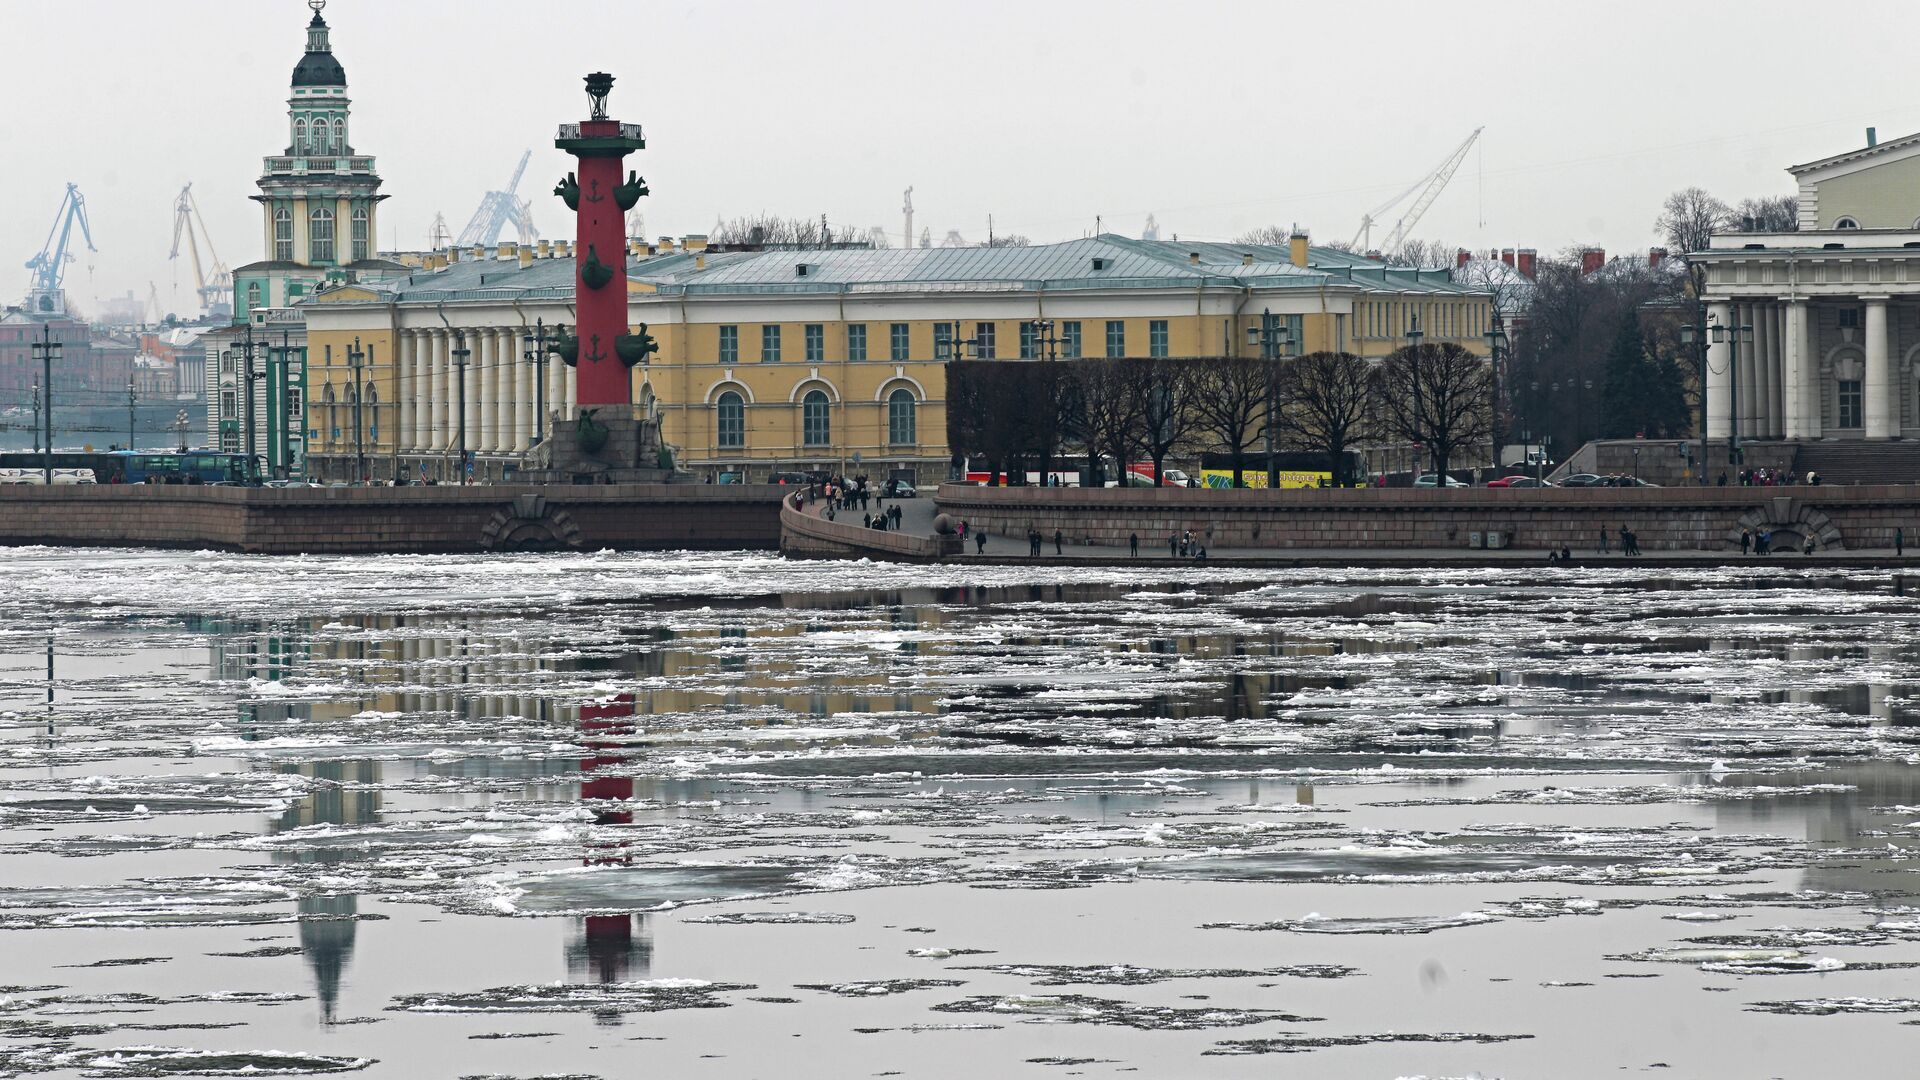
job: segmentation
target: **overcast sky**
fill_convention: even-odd
[[[1910,51],[1920,9],[1887,0],[1557,3],[1024,0],[573,4],[516,0],[331,0],[325,13],[349,81],[356,152],[375,155],[385,183],[380,247],[423,248],[436,211],[458,232],[487,190],[504,183],[522,150],[535,150],[523,189],[546,236],[571,235],[563,206],[547,193],[570,159],[551,148],[555,125],[586,113],[580,76],[598,68],[617,74],[612,114],[645,127],[650,149],[634,160],[654,192],[643,204],[650,235],[709,231],[717,218],[764,211],[901,234],[902,189],[913,185],[917,226],[984,240],[988,224],[1044,242],[1106,229],[1136,236],[1152,212],[1164,234],[1221,240],[1261,223],[1302,223],[1320,240],[1351,239],[1363,213],[1421,179],[1478,125],[1486,133],[1414,234],[1467,247],[1600,244],[1612,251],[1647,247],[1661,198],[1696,183],[1727,199],[1791,191],[1784,166],[1861,146],[1870,123],[1885,139],[1920,129]],[[0,253],[15,270],[0,292],[16,303],[69,180],[84,191],[98,251],[70,267],[66,287],[79,304],[155,284],[168,310],[192,311],[191,268],[168,260],[174,196],[191,180],[221,257],[231,266],[263,257],[255,184],[263,157],[285,146],[287,82],[304,46],[305,0],[0,0],[7,59],[0,66]],[[604,28],[576,25],[593,8],[622,13]]]

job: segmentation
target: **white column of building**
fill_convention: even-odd
[[[1757,353],[1753,346],[1743,340],[1736,343],[1730,351],[1733,380],[1732,412],[1735,429],[1742,439],[1752,438],[1755,428],[1753,417],[1754,388],[1753,375]],[[1737,328],[1751,325],[1752,308],[1750,304],[1741,303],[1732,306],[1733,327]]]
[[[410,330],[400,330],[397,337],[395,389],[399,416],[396,445],[403,453],[415,450],[420,440],[418,411],[419,395],[418,375],[420,368],[420,344],[417,334]]]
[[[424,330],[410,331],[415,358],[411,391],[414,419],[412,442],[417,452],[431,448],[433,429],[432,406],[432,381],[434,366],[434,352],[431,334]]]
[[[473,356],[480,360],[480,436],[474,443],[474,449],[491,454],[500,448],[495,442],[499,436],[499,399],[494,375],[499,375],[499,335],[492,331],[479,331]]]
[[[1766,326],[1772,335],[1765,344],[1771,359],[1766,377],[1773,380],[1766,387],[1766,427],[1776,439],[1786,433],[1786,383],[1788,379],[1788,362],[1786,358],[1786,337],[1788,333],[1788,309],[1780,304],[1770,304],[1766,318]]]
[[[450,431],[451,387],[449,362],[450,336],[444,329],[427,330],[431,355],[431,374],[427,384],[430,409],[430,451],[441,452],[447,445]]]
[[[1783,364],[1783,437],[1796,440],[1808,438],[1805,415],[1807,334],[1807,306],[1805,300],[1794,298],[1785,304]]]
[[[498,449],[503,452],[514,451],[517,438],[516,409],[518,374],[520,364],[517,336],[511,328],[503,328],[498,333],[500,362],[496,381],[498,406],[498,431],[496,437]]]
[[[547,413],[547,430],[550,437],[560,415],[564,415],[567,375],[567,368],[563,360],[556,354],[549,357],[546,366],[547,383],[545,401]]]
[[[1730,434],[1733,388],[1733,374],[1729,360],[1730,346],[1722,341],[1712,341],[1710,336],[1707,357],[1707,434],[1710,439],[1726,439]],[[1710,326],[1732,327],[1732,306],[1724,301],[1710,304]]]
[[[563,417],[570,420],[575,416],[578,404],[577,395],[577,388],[576,369],[562,364],[558,365],[561,369],[564,393],[564,404]]]
[[[410,437],[411,421],[407,408],[406,388],[408,384],[407,376],[410,351],[405,331],[397,331],[394,338],[392,361],[394,394],[391,400],[383,400],[381,404],[389,407],[391,419],[388,428],[388,435],[396,451],[405,451],[406,439]]]
[[[1864,335],[1865,371],[1863,388],[1864,434],[1867,439],[1888,439],[1898,434],[1898,416],[1897,399],[1892,371],[1886,296],[1862,296],[1865,306]]]
[[[1753,438],[1766,439],[1774,437],[1776,433],[1772,426],[1772,402],[1775,386],[1772,373],[1774,336],[1772,325],[1772,304],[1761,303],[1753,306],[1754,343],[1751,350],[1754,391],[1752,414],[1754,418],[1753,426],[1749,430]]]
[[[516,364],[514,450],[518,452],[525,452],[530,449],[534,412],[534,365],[526,360],[522,349],[516,348],[516,353],[520,354]]]
[[[1823,388],[1820,382],[1819,309],[1809,301],[1806,309],[1803,350],[1803,389],[1802,394],[1803,422],[1808,438],[1817,439],[1822,437],[1824,424],[1823,403]]]

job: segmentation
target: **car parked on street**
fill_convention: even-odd
[[[1530,476],[1520,475],[1497,478],[1487,482],[1486,486],[1490,488],[1533,488],[1554,487],[1552,483]]]
[[[1557,485],[1564,488],[1604,486],[1602,482],[1604,478],[1598,475],[1589,473],[1580,473],[1566,476]]]
[[[1414,480],[1412,486],[1419,488],[1436,488],[1441,486],[1439,474],[1423,474]],[[1448,488],[1463,488],[1471,486],[1450,476],[1446,476],[1444,486]]]

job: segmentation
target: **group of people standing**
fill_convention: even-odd
[[[1735,478],[1739,486],[1774,486],[1791,484],[1794,478],[1791,473],[1784,469],[1747,467],[1740,470]],[[1812,486],[1819,486],[1823,480],[1817,471],[1809,471],[1805,477],[1805,483]],[[1723,469],[1718,478],[1718,486],[1728,486],[1730,476]]]

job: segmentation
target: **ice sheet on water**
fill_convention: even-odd
[[[1530,1034],[1492,1034],[1449,1032],[1427,1034],[1392,1032],[1386,1033],[1334,1036],[1287,1035],[1269,1038],[1222,1041],[1203,1053],[1212,1056],[1235,1056],[1280,1053],[1301,1053],[1333,1047],[1356,1046],[1390,1043],[1456,1044],[1460,1043],[1489,1044],[1535,1038]]]
[[[1225,929],[1341,935],[1346,934],[1425,934],[1441,930],[1482,925],[1499,921],[1496,917],[1481,911],[1470,911],[1449,916],[1356,917],[1342,918],[1328,917],[1313,913],[1298,919],[1254,923],[1236,922],[1204,923],[1201,929]]]
[[[757,989],[752,985],[712,982],[696,979],[656,979],[636,982],[592,984],[553,984],[510,986],[473,991],[408,994],[395,998],[389,1010],[420,1013],[647,1013],[679,1009],[727,1007],[728,1003],[717,999],[719,994]]]
[[[1839,997],[1755,1002],[1748,1005],[1749,1011],[1791,1015],[1826,1016],[1841,1014],[1880,1014],[1920,1012],[1920,1000],[1904,998],[1858,997]]]
[[[376,1063],[372,1059],[275,1050],[261,1051],[206,1050],[156,1046],[136,1046],[105,1050],[81,1050],[54,1055],[47,1063],[51,1069],[78,1070],[81,1077],[134,1078],[193,1076],[287,1076],[358,1072]]]
[[[1359,974],[1356,968],[1334,964],[1305,964],[1252,969],[1221,968],[1215,969],[1153,968],[1125,964],[1103,965],[1064,965],[994,964],[957,966],[952,970],[983,971],[1026,978],[1035,986],[1097,985],[1149,985],[1177,979],[1225,979],[1291,977],[1326,979],[1347,977]]]
[[[1237,1027],[1280,1021],[1294,1023],[1318,1021],[1319,1017],[1299,1016],[1275,1010],[1150,1005],[1083,995],[1011,995],[973,997],[934,1006],[934,1011],[954,1013],[979,1013],[1016,1016],[1025,1024],[1088,1024],[1129,1027],[1144,1030],[1188,1030],[1223,1027]]]
[[[959,986],[964,985],[964,980],[940,979],[878,979],[825,984],[795,984],[796,989],[811,990],[843,997],[873,997],[894,995],[922,989]]]
[[[681,921],[693,924],[726,925],[826,925],[847,924],[855,921],[855,916],[839,913],[804,911],[754,911],[750,912],[728,912],[689,917]]]

